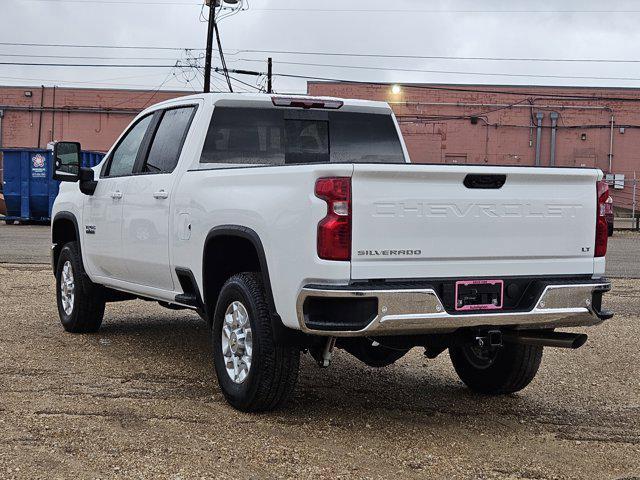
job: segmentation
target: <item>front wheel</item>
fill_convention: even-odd
[[[90,333],[98,331],[102,323],[105,307],[105,300],[99,288],[89,280],[84,272],[80,253],[77,242],[69,242],[62,249],[58,261],[56,271],[56,283],[57,303],[59,315],[63,328],[67,331],[73,333]]]
[[[236,409],[247,412],[265,411],[274,410],[286,402],[292,395],[298,376],[300,352],[299,348],[279,344],[274,340],[270,315],[267,305],[265,292],[259,275],[255,273],[243,273],[232,276],[224,285],[218,299],[213,320],[212,333],[215,369],[221,390],[227,401]]]
[[[524,389],[534,378],[539,368],[544,347],[506,343],[503,347],[496,349],[487,349],[468,345],[450,348],[449,352],[452,363],[459,377],[470,389],[479,393],[494,395],[510,394]]]

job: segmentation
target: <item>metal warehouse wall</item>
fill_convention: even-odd
[[[150,91],[40,87],[0,87],[0,148],[45,148],[48,142],[61,140],[80,141],[84,150],[106,151],[139,111],[151,104],[190,93],[179,91]]]
[[[309,94],[385,101],[390,103],[397,116],[413,162],[420,163],[454,163],[520,165],[535,165],[537,132],[537,114],[543,115],[540,143],[540,165],[549,167],[551,159],[552,112],[558,113],[555,166],[597,166],[605,172],[625,175],[625,188],[616,190],[614,196],[618,206],[631,207],[634,171],[640,177],[640,89],[540,87],[520,86],[420,85],[402,86],[400,94],[393,95],[390,85],[356,84],[325,82],[309,82],[308,87]]]

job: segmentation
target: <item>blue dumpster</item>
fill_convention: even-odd
[[[52,151],[43,149],[1,149],[3,156],[3,192],[6,205],[7,213],[3,220],[8,221],[50,221],[52,207],[59,190],[59,182],[52,179]],[[104,156],[102,152],[82,152],[82,166],[89,167],[97,165]]]

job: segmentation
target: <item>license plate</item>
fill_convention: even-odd
[[[498,310],[503,308],[504,292],[504,282],[501,280],[473,280],[469,281],[460,281],[456,282],[455,295],[455,307],[456,311],[484,310]]]

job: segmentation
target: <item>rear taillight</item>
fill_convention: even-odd
[[[327,260],[349,261],[351,257],[351,179],[347,177],[331,177],[317,179],[315,186],[315,195],[327,203],[327,215],[318,223],[317,240],[317,251],[319,258]]]
[[[594,257],[604,257],[607,251],[608,235],[608,226],[606,218],[607,202],[610,197],[609,194],[609,185],[604,181],[599,181],[597,184],[597,208],[596,229],[595,248]]]

